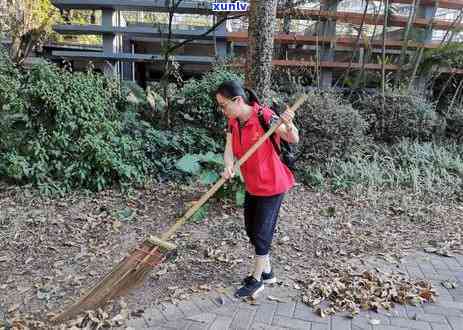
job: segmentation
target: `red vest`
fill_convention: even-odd
[[[259,196],[271,196],[284,193],[294,186],[294,177],[290,170],[282,163],[270,139],[267,139],[241,167],[241,172],[244,179],[246,191],[252,195]],[[238,119],[230,119],[228,123],[232,136],[232,147],[234,156],[239,159],[265,133],[259,121],[258,115],[259,105],[255,103],[253,106],[253,113],[241,129]],[[263,116],[265,121],[270,123],[273,113],[269,108],[263,108]],[[279,136],[275,133],[275,141],[279,143]]]

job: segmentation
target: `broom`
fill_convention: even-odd
[[[61,322],[74,317],[81,312],[89,310],[95,310],[109,300],[124,295],[131,289],[141,285],[146,277],[150,272],[152,268],[158,265],[175,253],[176,247],[174,244],[167,242],[178,229],[227,181],[222,177],[190,208],[187,211],[172,227],[159,238],[155,236],[148,236],[141,245],[130,252],[112,271],[85,294],[80,300],[58,315],[53,317],[50,321],[56,323]],[[242,157],[234,166],[235,173],[239,170],[240,166],[245,162],[282,123],[281,117]],[[308,96],[302,95],[290,109],[294,111],[302,105]]]

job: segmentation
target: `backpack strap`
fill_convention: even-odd
[[[266,122],[264,118],[263,111],[262,107],[260,107],[257,114],[258,116],[259,122],[261,126],[264,130],[266,132],[268,131],[270,127],[268,123]],[[270,134],[270,139],[278,155],[282,154],[281,153],[281,150],[274,137],[274,132],[271,136]]]

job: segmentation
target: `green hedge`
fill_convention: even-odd
[[[393,143],[405,138],[426,142],[431,141],[435,138],[441,137],[445,129],[445,121],[437,113],[434,104],[426,100],[423,96],[393,91],[389,91],[385,96],[385,103],[381,94],[367,95],[361,98],[355,106],[368,124],[368,129],[367,134],[371,135],[375,141],[380,142]]]
[[[367,125],[358,112],[349,104],[343,102],[340,96],[332,92],[326,92],[314,91],[309,93],[308,99],[302,107],[297,111],[296,118],[300,133],[301,138],[298,147],[298,159],[316,162],[322,162],[334,157],[337,158],[343,158],[347,156],[354,150],[362,146],[365,142],[365,132]]]
[[[28,72],[19,72],[9,62],[6,55],[3,51],[0,57],[0,65],[2,84],[0,90],[0,109],[2,120],[0,124],[0,175],[20,183],[33,183],[47,191],[52,189],[67,190],[77,187],[99,190],[117,183],[143,182],[147,164],[141,141],[122,133],[121,109],[125,107],[126,103],[117,83],[98,74],[86,73],[71,73],[48,64],[34,65]],[[10,83],[4,85],[5,80]]]

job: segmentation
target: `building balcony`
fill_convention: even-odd
[[[166,4],[166,0],[52,0],[53,5],[60,9],[89,9],[93,10],[108,9],[138,11],[168,12],[169,8]],[[193,1],[182,1],[178,8],[176,9],[176,13],[191,14],[212,14],[211,5],[212,1]]]
[[[164,57],[158,54],[153,54],[109,53],[99,52],[77,51],[53,51],[52,56],[56,58],[77,59],[100,61],[113,61],[136,62],[160,62],[164,60]],[[201,56],[176,55],[171,58],[179,63],[204,64],[211,64],[215,61],[215,57]]]
[[[146,37],[157,38],[166,37],[168,33],[168,29],[155,27],[152,25],[149,26],[145,25],[131,25],[124,27],[114,27],[99,25],[71,25],[66,24],[62,25],[58,25],[54,26],[54,30],[58,33],[65,35],[108,35],[121,34],[126,35],[129,37]],[[212,40],[214,36],[213,32],[203,36],[208,30],[208,28],[197,28],[195,29],[192,28],[188,29],[173,29],[173,39],[187,39],[193,37],[198,40]],[[225,40],[227,34],[223,31],[215,31],[215,37],[219,40]]]

